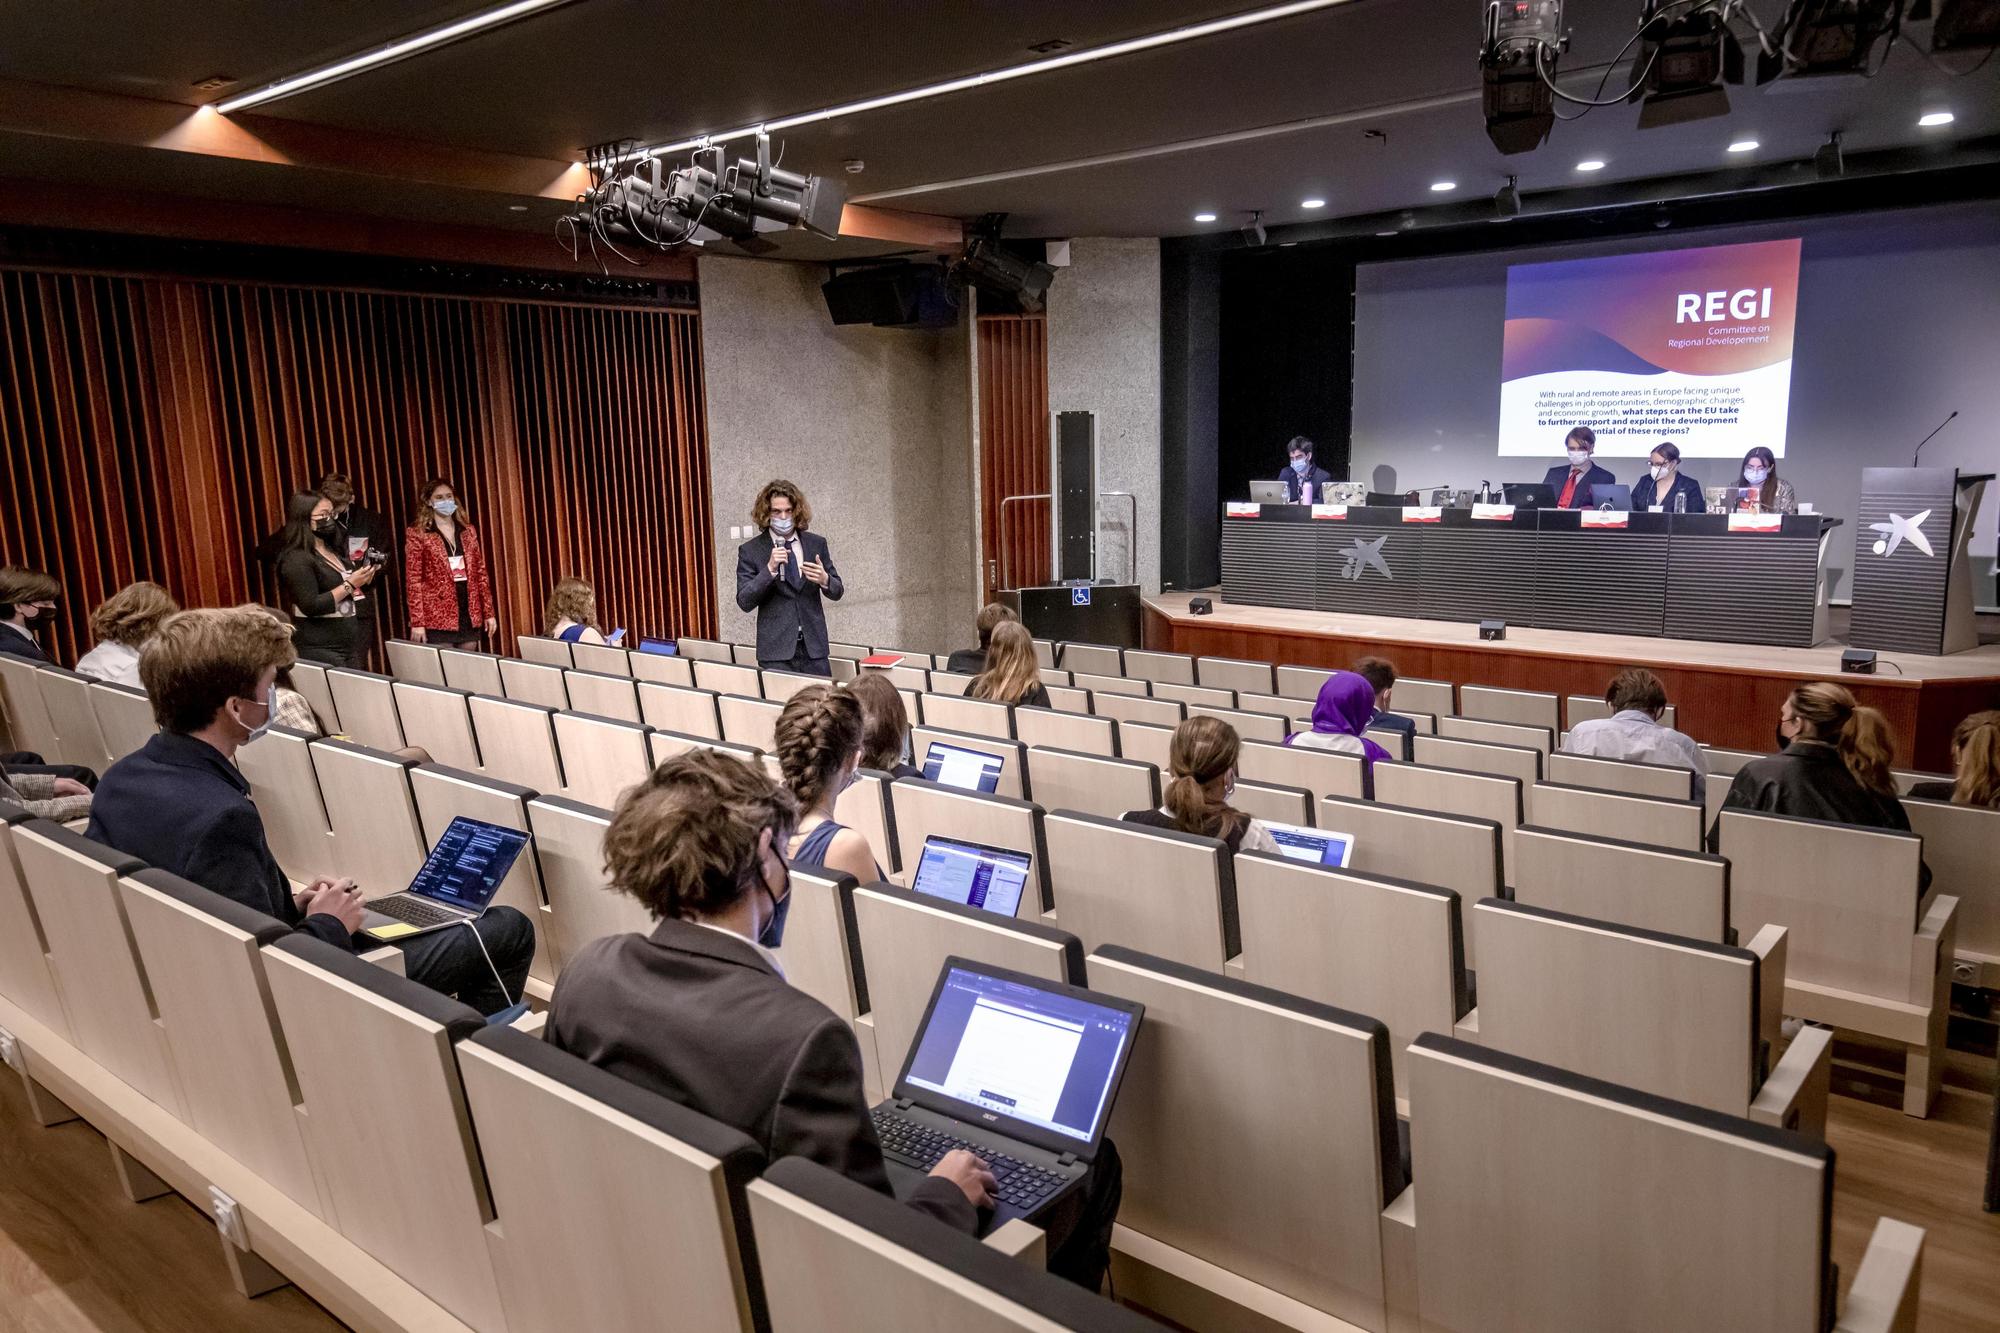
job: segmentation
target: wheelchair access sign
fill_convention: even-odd
[[[1092,590],[1088,587],[1072,587],[1071,592],[1071,605],[1077,607],[1086,607],[1092,605]]]

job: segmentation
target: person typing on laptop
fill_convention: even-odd
[[[260,815],[233,760],[238,749],[266,731],[274,721],[276,675],[295,661],[291,626],[257,606],[182,612],[167,621],[143,649],[139,670],[161,731],[106,771],[94,796],[87,836],[345,949],[355,949],[364,913],[363,897],[352,881],[322,877],[294,892],[268,846]],[[534,946],[533,927],[525,916],[509,907],[486,909],[471,929],[441,929],[394,942],[404,952],[406,976],[492,1015],[519,1000]]]

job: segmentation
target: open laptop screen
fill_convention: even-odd
[[[928,780],[963,789],[991,794],[997,790],[1004,761],[999,756],[934,741],[928,746],[924,763],[924,777]]]
[[[947,963],[908,1058],[897,1094],[907,1087],[937,1094],[952,1103],[951,1113],[994,1123],[1010,1131],[1035,1130],[1074,1150],[1086,1151],[1099,1140],[1142,1011],[1137,1005],[953,959]]]
[[[408,892],[474,913],[484,912],[529,838],[524,832],[460,816],[453,819],[410,884]]]
[[[642,637],[638,642],[638,651],[659,655],[678,655],[677,643],[671,641]]]
[[[1346,868],[1352,855],[1353,838],[1350,834],[1266,821],[1264,826],[1271,834],[1280,853],[1288,858],[1336,868]]]
[[[1025,853],[932,835],[926,841],[911,886],[916,892],[1010,917],[1016,917],[1032,859]]]

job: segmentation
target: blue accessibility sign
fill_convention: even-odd
[[[1072,606],[1090,606],[1092,602],[1092,590],[1088,587],[1073,587],[1071,591],[1071,600]]]

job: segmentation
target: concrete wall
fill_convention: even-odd
[[[699,263],[704,364],[722,637],[745,642],[754,637],[754,619],[735,608],[736,526],[749,524],[748,509],[759,487],[773,477],[788,477],[805,491],[846,586],[846,597],[828,607],[829,632],[836,640],[941,652],[962,644],[978,605],[965,327],[944,333],[832,326],[818,288],[826,272],[816,265],[705,257]]]
[[[1160,590],[1161,460],[1161,292],[1160,247],[1157,239],[1081,238],[1071,242],[1071,266],[1059,271],[1047,297],[1048,382],[1050,411],[1089,410],[1097,415],[1100,491],[1127,491],[1137,497],[1137,524],[1134,532],[1127,500],[1105,500],[1100,509],[1098,573],[1101,578],[1124,579],[1132,544],[1136,538],[1138,580],[1146,591]]]

